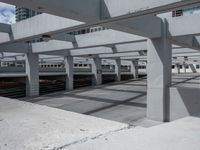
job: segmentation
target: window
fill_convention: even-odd
[[[196,69],[200,69],[200,65],[198,63],[196,66]]]
[[[175,65],[172,65],[172,69],[176,68],[175,67]]]

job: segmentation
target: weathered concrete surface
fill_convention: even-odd
[[[146,116],[146,95],[147,87],[146,79],[140,80],[132,80],[120,82],[98,86],[84,88],[77,90],[69,92],[60,92],[42,96],[37,98],[28,98],[24,100],[26,100],[35,103],[74,112],[85,114],[101,118],[120,122],[125,123],[132,125],[148,127],[154,125],[160,124],[160,122],[153,122],[143,118],[147,117]],[[188,88],[179,94],[175,91],[171,92],[172,100],[170,104],[171,108],[170,118],[172,120],[188,116],[198,112],[200,109],[199,101],[200,79],[199,74],[181,74],[179,75],[173,75],[172,81],[172,85],[171,89],[176,88],[180,89],[184,88]],[[189,96],[183,96],[179,96],[181,93],[188,95]],[[190,106],[196,104],[194,108]],[[185,99],[183,102],[182,97]],[[189,107],[189,109],[185,108]],[[177,93],[173,94],[175,92]]]
[[[170,89],[170,100],[169,104],[170,108],[169,113],[169,117],[171,121],[181,118],[200,113],[200,75],[198,74],[187,74],[183,75],[173,76],[173,80],[172,85],[173,85]]]
[[[156,126],[149,128],[137,128],[127,129],[112,133],[109,135],[104,136],[94,140],[90,140],[84,143],[80,143],[75,145],[72,145],[67,148],[67,150],[123,150],[199,150],[200,136],[200,118],[193,117],[189,117],[171,123],[163,124],[165,125]]]
[[[146,114],[146,79],[141,80],[134,80],[104,85],[94,87],[82,88],[82,89],[69,92],[62,92],[46,95],[36,98],[29,98],[24,100],[39,104],[57,108],[69,111],[85,114],[105,119],[126,123],[133,125],[137,121],[143,118],[145,118]]]
[[[75,113],[70,112],[48,107],[15,100],[4,98],[0,98],[0,150],[53,150],[65,148],[69,145],[81,142],[86,141],[91,138],[93,138],[119,130],[123,129],[128,127],[128,125],[111,121],[109,121]]]

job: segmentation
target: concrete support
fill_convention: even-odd
[[[102,83],[102,62],[101,58],[100,58],[97,56],[96,55],[93,59],[92,64],[92,71],[93,75],[92,82],[93,85],[101,85]]]
[[[74,89],[74,84],[73,86],[74,82],[73,84],[74,78],[73,63],[73,57],[71,56],[66,56],[64,60],[65,64],[65,68],[67,76],[66,74],[66,85],[65,89],[69,91]]]
[[[147,83],[148,81],[147,100],[147,117],[154,120],[161,121],[169,121],[169,88],[171,85],[171,79],[172,49],[172,45],[169,39],[167,39],[167,31],[166,23],[163,23],[163,36],[162,38],[150,39],[147,41],[148,53],[148,63],[147,72],[148,76]]]
[[[180,74],[180,64],[176,64],[175,67],[176,73],[179,74]]]
[[[26,72],[27,76],[26,81],[26,96],[29,97],[34,97],[39,96],[39,58],[38,54],[34,54],[30,52],[26,54]]]
[[[116,59],[115,62],[115,71],[116,77],[115,81],[118,81],[116,82],[121,81],[121,60],[120,59]]]
[[[135,60],[131,61],[131,73],[133,74],[133,78],[137,79],[138,77],[138,60]]]
[[[183,66],[184,71],[185,75],[187,71],[186,69],[186,65],[184,61]]]
[[[197,71],[194,65],[195,64],[188,64],[192,72],[193,73],[197,73]]]

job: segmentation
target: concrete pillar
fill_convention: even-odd
[[[197,73],[197,71],[194,65],[195,64],[189,64],[190,70],[191,68],[192,73]]]
[[[119,82],[120,80],[121,82],[121,60],[120,59],[116,59],[115,62],[115,71],[116,77],[115,81]]]
[[[186,69],[186,64],[184,62],[183,65],[184,72],[186,75],[187,70]]]
[[[160,121],[169,121],[169,88],[171,85],[171,76],[172,52],[172,45],[169,39],[167,39],[167,30],[166,23],[163,23],[163,37],[160,38],[150,39],[147,41],[148,57],[148,64],[147,71],[148,77],[147,81],[148,85],[147,94],[147,117],[153,120]]]
[[[101,85],[102,83],[102,62],[101,58],[100,58],[97,56],[95,56],[92,61],[92,71],[93,75],[92,82],[93,85]]]
[[[175,66],[176,70],[176,73],[180,74],[180,64],[176,64]]]
[[[74,82],[73,84],[74,78],[73,63],[73,57],[71,56],[67,56],[64,58],[65,66],[65,70],[67,75],[66,76],[66,85],[65,89],[69,91],[74,89]]]
[[[138,60],[135,60],[131,61],[131,73],[133,74],[133,78],[137,79],[138,77]]]
[[[25,65],[27,77],[26,80],[26,96],[29,97],[34,97],[39,96],[39,56],[38,54],[34,54],[30,52],[26,54],[26,61]]]

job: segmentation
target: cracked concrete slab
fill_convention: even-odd
[[[199,150],[200,136],[200,118],[196,117],[186,117],[188,118],[181,119],[177,121],[156,126],[149,128],[140,128],[142,127],[136,128],[126,129],[119,131],[114,132],[108,135],[106,135],[94,140],[88,140],[87,142],[69,146],[66,150],[122,150],[176,150]]]
[[[13,100],[6,98],[0,98],[0,149],[5,150],[50,150],[63,149],[71,145],[86,141],[93,138],[116,131],[121,130],[128,127],[128,125],[111,121],[106,120],[84,115],[52,108],[46,106],[42,106],[35,104]]]

